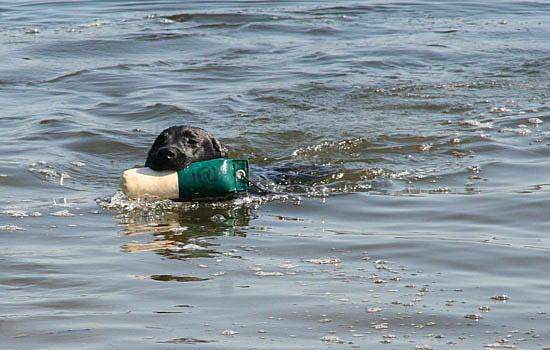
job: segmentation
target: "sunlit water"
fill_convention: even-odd
[[[379,349],[550,349],[550,236],[547,223],[550,194],[550,104],[550,5],[539,2],[488,1],[472,3],[432,2],[278,2],[78,1],[56,2],[17,1],[0,3],[0,237],[1,349],[177,349],[190,346],[207,349],[328,348]],[[118,190],[119,177],[124,169],[143,165],[148,148],[160,130],[177,123],[203,127],[228,146],[232,158],[249,158],[254,180],[274,193],[218,203],[189,203],[129,201]]]

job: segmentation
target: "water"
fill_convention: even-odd
[[[550,107],[547,102],[550,89],[550,7],[548,3],[489,1],[472,3],[434,2],[231,2],[16,1],[0,3],[0,127],[0,237],[1,285],[0,328],[3,349],[103,349],[107,348],[176,349],[188,346],[207,349],[385,348],[390,349],[545,349],[550,347],[549,273],[550,239],[545,218],[549,202]],[[249,158],[255,179],[279,194],[211,204],[127,201],[117,190],[121,171],[144,163],[148,148],[160,130],[179,123],[203,127],[227,145],[233,158]]]

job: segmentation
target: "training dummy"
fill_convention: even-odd
[[[187,168],[177,171],[155,171],[149,168],[135,168],[124,171],[120,181],[120,188],[127,197],[133,199],[148,198],[169,199],[178,201],[201,200],[216,200],[233,198],[249,189],[249,177],[248,160],[226,159],[221,158],[193,163]]]

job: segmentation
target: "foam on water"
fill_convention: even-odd
[[[20,231],[24,231],[25,229],[15,225],[9,224],[8,225],[4,225],[0,226],[0,231],[6,231],[11,232]]]
[[[165,211],[190,211],[202,209],[236,209],[243,208],[256,209],[262,204],[271,201],[290,201],[298,204],[301,199],[301,197],[283,194],[272,194],[263,196],[249,195],[245,195],[231,200],[223,201],[200,201],[182,202],[169,200],[149,199],[129,199],[119,190],[110,197],[96,199],[96,203],[102,208],[121,213],[134,213],[148,215]],[[221,214],[217,214],[209,218],[214,222],[222,222],[227,219]]]

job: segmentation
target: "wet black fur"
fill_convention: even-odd
[[[220,142],[203,129],[187,126],[172,126],[159,134],[149,151],[145,166],[157,171],[168,170],[176,171],[188,167],[191,163],[219,158],[227,158],[228,156],[226,148],[222,146]]]

